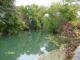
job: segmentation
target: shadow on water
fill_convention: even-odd
[[[44,37],[49,34],[49,32],[43,31],[39,30],[41,31],[36,31],[32,30],[34,31],[22,31],[16,34],[9,36],[5,36],[1,38],[0,39],[0,60],[33,60],[39,56],[39,55],[50,51],[59,48],[57,46],[50,42]]]

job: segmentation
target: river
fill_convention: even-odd
[[[11,36],[7,35],[9,36],[4,36],[0,38],[0,60],[34,60],[38,57],[40,57],[38,56],[44,53],[46,53],[53,50],[59,48],[44,37],[47,37],[50,33],[50,32],[42,30],[35,30],[37,31],[31,30],[33,31],[21,31],[16,34],[10,35]]]

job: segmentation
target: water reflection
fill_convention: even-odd
[[[18,33],[10,36],[5,36],[1,38],[0,39],[0,52],[1,56],[0,54],[0,60],[17,60],[15,59],[20,60],[33,60],[39,56],[40,54],[45,53],[52,50],[59,48],[52,43],[45,39],[45,36],[49,34],[48,32],[44,31],[28,31],[26,32],[22,31]],[[15,52],[15,54],[6,54],[6,52]]]
[[[30,54],[32,55],[28,55],[25,53],[21,55],[19,55],[21,56],[15,59],[18,60],[36,60],[34,59],[40,55],[34,55]]]

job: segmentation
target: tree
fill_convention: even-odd
[[[78,19],[76,18],[77,12],[77,8],[75,4],[69,4],[71,5],[66,4],[65,5],[61,5],[60,10],[59,8],[60,15],[61,15],[69,21],[72,21]]]
[[[55,3],[57,4],[53,3],[49,6],[51,7],[48,7],[47,14],[50,16],[46,17],[45,16],[44,22],[45,20],[44,27],[46,28],[53,31],[55,34],[55,32],[59,32],[60,26],[63,19],[65,19],[69,21],[72,21],[77,20],[77,16],[76,18],[77,14],[77,8],[75,4],[65,4]]]
[[[0,8],[0,29],[1,27],[0,32],[11,34],[14,33],[16,33],[18,30],[23,29],[24,25],[25,25],[24,22],[23,22],[20,20],[18,20],[18,16],[16,6],[15,8],[14,1],[16,0],[3,0],[5,1],[1,0],[0,3],[1,3]]]
[[[28,5],[24,7],[25,6],[19,6],[20,11],[24,13],[25,13],[26,16],[28,16],[28,20],[32,19],[36,21],[35,25],[33,22],[31,25],[34,24],[34,26],[37,28],[35,29],[39,29],[42,28],[43,20],[44,15],[46,11],[46,7],[42,6],[39,6],[35,4],[31,4],[33,5]]]
[[[58,3],[53,3],[49,6],[51,7],[48,7],[47,12],[48,16],[46,18],[45,16],[44,23],[44,27],[49,30],[53,31],[54,33],[58,33],[59,32],[59,28],[61,23],[62,16],[61,16],[59,11],[59,7],[60,7],[62,6]]]

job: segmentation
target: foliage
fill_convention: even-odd
[[[73,31],[72,27],[72,23],[70,22],[65,21],[67,20],[63,20],[62,23],[62,29],[63,27],[62,31],[63,33],[61,34],[65,36],[66,37],[67,37],[64,41],[65,44],[66,42],[66,54],[64,60],[68,60],[72,58],[73,57],[73,53],[75,49],[76,49],[79,44],[80,40],[79,36],[77,36],[77,34]]]
[[[59,15],[59,10],[60,4],[58,4],[52,3],[48,9],[47,8],[47,12],[48,16],[44,17],[44,27],[47,29],[51,30],[55,33],[59,32],[59,28],[61,24],[62,17],[63,16]]]
[[[6,33],[10,34],[15,33],[19,30],[23,28],[25,23],[23,23],[23,21],[18,20],[18,16],[16,6],[15,8],[14,1],[16,0],[6,0],[2,1],[2,0],[0,2],[1,3],[0,8],[0,32]],[[18,22],[19,21],[21,22]]]
[[[63,46],[62,48],[64,48],[65,45],[66,47],[66,42],[64,45],[64,40],[67,38],[64,36],[56,35],[52,36],[54,35],[50,36],[52,35],[48,36],[47,40],[48,38],[49,40],[50,41],[54,43],[54,44],[60,47]]]
[[[68,21],[72,21],[77,20],[77,16],[76,18],[77,14],[77,9],[76,5],[72,4],[68,4],[70,5],[66,4],[62,5],[63,4],[57,3],[58,4],[52,3],[48,9],[47,12],[48,16],[44,18],[44,27],[53,31],[54,33],[57,32],[59,33],[60,29],[60,26],[63,19],[66,19]]]
[[[68,21],[72,21],[77,19],[76,15],[77,17],[77,6],[73,4],[64,4],[66,5],[61,5],[60,9],[59,7],[60,15],[62,15],[62,17],[67,19]]]
[[[65,19],[63,19],[61,26],[61,35],[49,36],[48,39],[52,42],[58,46],[62,46],[63,45],[65,49],[65,53],[66,53],[64,60],[69,60],[73,57],[73,53],[79,44],[80,40],[80,31],[78,30],[79,31],[74,31],[72,27],[72,22],[69,22]]]
[[[42,28],[43,20],[42,22],[45,12],[45,8],[47,8],[43,6],[39,6],[35,4],[31,4],[33,5],[21,6],[18,7],[20,11],[21,12],[25,13],[25,14],[28,18],[29,22],[31,18],[37,22],[35,24],[33,22],[31,25],[34,24],[34,25],[36,28],[37,29],[38,29]]]
[[[79,20],[77,21],[73,21],[72,24],[75,30],[76,29],[80,29],[80,21]]]
[[[60,29],[60,27],[61,23],[64,18],[69,21],[72,21],[77,19],[76,15],[77,17],[77,6],[74,4],[66,4],[54,3],[50,3],[52,4],[48,7],[43,6],[39,6],[35,4],[24,6],[18,6],[20,12],[23,12],[26,16],[28,20],[32,19],[30,18],[35,19],[36,23],[33,25],[37,28],[35,29],[41,29],[42,28],[50,30],[54,32],[55,33],[59,33]],[[24,20],[26,20],[25,18]]]

